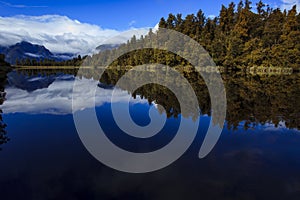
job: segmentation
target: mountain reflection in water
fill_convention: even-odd
[[[300,150],[300,77],[298,73],[284,76],[264,76],[241,74],[222,74],[227,96],[227,110],[225,126],[219,141],[211,153],[201,160],[197,156],[210,121],[210,97],[206,86],[200,75],[193,71],[181,71],[191,84],[198,98],[200,112],[192,107],[185,113],[181,113],[179,104],[174,94],[167,88],[154,84],[145,85],[132,93],[128,94],[126,85],[117,88],[113,87],[126,70],[107,69],[99,81],[96,72],[86,68],[84,76],[78,77],[81,89],[86,92],[84,97],[72,93],[76,70],[22,70],[10,72],[1,81],[1,92],[7,95],[1,101],[2,116],[4,121],[0,123],[8,134],[0,133],[0,143],[5,136],[11,139],[7,144],[3,144],[0,159],[0,183],[1,199],[53,199],[57,198],[76,199],[222,199],[298,199],[300,195],[300,158],[299,154]],[[95,107],[99,122],[111,140],[120,147],[136,152],[144,152],[161,148],[173,139],[181,117],[189,118],[191,124],[200,116],[199,130],[195,141],[186,153],[176,162],[160,171],[144,174],[129,174],[116,171],[101,164],[88,153],[78,138],[72,117],[72,98],[83,98],[78,110],[93,109],[91,99],[94,94],[91,88],[96,88]],[[145,141],[141,139],[135,139],[121,132],[114,122],[110,109],[111,103],[123,107],[129,94],[131,96],[130,109],[133,120],[141,126],[149,124],[148,110],[152,105],[157,108],[157,117],[167,117],[166,127],[161,132]],[[153,73],[147,74],[176,84],[180,84],[166,75]],[[135,70],[133,78],[142,78],[143,73]],[[112,89],[114,89],[117,97],[111,102]],[[159,108],[158,104],[165,108]]]

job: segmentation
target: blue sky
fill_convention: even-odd
[[[218,16],[222,4],[227,6],[232,0],[132,0],[108,0],[110,1],[99,0],[0,0],[0,46],[9,46],[21,41],[27,41],[36,44],[43,45],[51,51],[57,53],[89,54],[94,52],[96,47],[101,44],[115,44],[124,43],[134,35],[139,37],[148,33],[149,29],[154,27],[159,21],[161,17],[167,18],[169,13],[175,14],[180,13],[184,16],[188,14],[195,13],[201,8],[206,16]],[[264,1],[272,7],[289,8],[294,4],[299,4],[300,0],[268,0]],[[259,0],[253,0],[253,7],[255,7],[255,3]],[[237,5],[240,0],[233,0]]]
[[[161,17],[167,17],[169,13],[181,13],[184,15],[192,13],[196,13],[199,9],[202,9],[206,15],[218,15],[222,4],[227,5],[232,1],[230,0],[149,0],[106,0],[108,1],[100,0],[47,0],[0,0],[0,15],[3,17],[19,15],[33,15],[35,16],[49,14],[54,14],[68,16],[69,18],[78,20],[87,23],[95,24],[104,28],[109,28],[119,30],[125,30],[132,26],[137,27],[150,27],[155,25]],[[280,0],[273,0],[269,1],[264,1],[274,6],[280,6],[283,2]],[[237,3],[239,1],[235,0],[233,1]]]

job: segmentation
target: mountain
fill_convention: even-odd
[[[5,56],[5,61],[11,64],[16,64],[17,59],[18,60],[20,61],[28,58],[28,59],[32,60],[34,59],[38,61],[46,59],[57,61],[71,60],[72,59],[77,56],[75,54],[67,53],[56,53],[58,54],[53,53],[45,47],[41,45],[34,44],[24,41],[23,41],[7,47],[3,46],[0,46],[0,54],[4,54]],[[97,47],[96,49],[99,53],[100,52],[107,50],[111,50],[119,47],[122,44],[102,44]]]
[[[96,47],[96,51],[97,50],[100,52],[107,50],[111,50],[119,47],[121,44],[101,44],[103,45],[98,45],[100,46]]]
[[[61,60],[70,60],[74,58],[74,57],[78,57],[74,54],[70,53],[56,53],[58,54],[54,54],[54,57],[60,61]]]
[[[38,89],[47,88],[55,81],[55,77],[54,75],[48,76],[42,76],[38,75],[34,76],[29,76],[31,77],[24,75],[16,73],[18,72],[13,71],[7,74],[7,81],[9,85],[30,92],[34,91]]]
[[[36,59],[37,61],[47,59],[58,61],[66,60],[74,57],[74,55],[68,54],[54,54],[49,50],[43,46],[42,45],[32,44],[28,42],[24,41],[17,43],[14,45],[7,47],[0,46],[0,53],[4,54],[6,58],[5,61],[10,63],[11,64],[16,64],[16,60],[29,59]]]

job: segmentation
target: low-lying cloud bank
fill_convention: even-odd
[[[66,16],[56,15],[29,16],[25,15],[17,15],[19,16],[7,17],[0,17],[0,46],[9,46],[21,41],[27,41],[31,43],[43,45],[54,53],[90,54],[94,52],[96,47],[102,44],[114,44],[126,42],[129,39],[134,35],[139,37],[148,33],[150,27],[140,28],[131,28],[125,31],[119,31],[112,29],[104,29],[96,25],[80,22],[75,19],[71,19]],[[281,0],[280,8],[290,10],[293,5],[297,5],[297,11],[300,12],[300,0]],[[133,25],[134,21],[130,23]]]
[[[0,46],[9,46],[21,41],[27,41],[36,44],[43,45],[51,51],[55,53],[64,53],[85,54],[92,53],[98,45],[108,43],[124,43],[134,35],[138,36],[147,34],[150,28],[140,28],[138,29],[132,28],[126,31],[119,31],[111,29],[104,29],[96,25],[86,23],[82,23],[77,20],[71,19],[65,16],[55,15],[32,16],[18,15],[20,16],[8,17],[0,17]]]

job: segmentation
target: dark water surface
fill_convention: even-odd
[[[222,75],[227,93],[227,113],[226,122],[220,139],[210,154],[202,160],[197,156],[210,122],[210,101],[206,86],[195,72],[183,72],[192,85],[198,98],[201,115],[196,109],[182,115],[178,102],[171,91],[157,85],[148,85],[141,88],[133,94],[129,94],[124,88],[116,88],[117,97],[112,103],[110,98],[115,84],[125,71],[108,70],[98,82],[90,75],[80,77],[82,90],[87,90],[80,109],[92,109],[88,101],[93,95],[91,87],[98,84],[96,99],[96,111],[99,122],[110,140],[124,149],[136,152],[149,152],[161,148],[174,138],[182,117],[189,119],[191,125],[200,116],[199,129],[196,138],[191,146],[183,156],[171,165],[159,171],[143,174],[131,174],[117,171],[102,164],[89,154],[80,140],[75,127],[72,114],[72,88],[75,77],[73,71],[21,71],[13,71],[1,78],[2,90],[6,95],[1,106],[3,120],[1,123],[0,144],[0,199],[6,200],[15,199],[156,199],[300,199],[300,76],[296,74],[282,76]],[[127,106],[125,101],[128,95],[132,97],[130,105],[131,116],[138,125],[145,126],[150,122],[148,112],[151,107],[157,108],[156,117],[167,117],[167,121],[161,132],[149,139],[137,139],[123,133],[114,122],[110,105]],[[156,104],[162,105],[166,111],[159,109]]]

